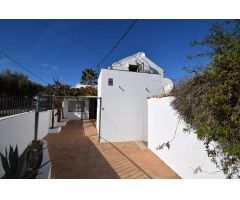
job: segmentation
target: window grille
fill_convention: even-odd
[[[84,112],[85,102],[86,101],[69,101],[68,104],[68,112]]]

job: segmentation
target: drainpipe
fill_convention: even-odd
[[[102,105],[102,98],[101,97],[99,98],[100,102],[99,115],[99,133],[98,142],[100,142],[101,134],[101,119]]]

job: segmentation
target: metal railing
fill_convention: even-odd
[[[18,114],[35,110],[36,97],[0,97],[0,117],[3,117]],[[50,96],[41,96],[40,94],[39,99],[39,111],[44,111],[52,109],[52,97]]]
[[[17,114],[25,112],[28,112],[34,109],[34,101],[33,99],[28,97],[29,98],[23,97],[0,97],[0,117],[2,117]]]
[[[38,95],[39,99],[39,109],[40,113],[41,111],[52,110],[53,98],[54,97],[50,96]]]

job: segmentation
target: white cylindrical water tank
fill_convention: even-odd
[[[168,93],[172,92],[174,86],[172,80],[168,79],[169,78],[164,78],[163,81],[163,92],[164,94],[168,94]]]

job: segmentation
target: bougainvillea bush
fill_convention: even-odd
[[[202,46],[207,50],[197,55],[197,57],[207,56],[210,62],[200,70],[192,69],[192,76],[180,82],[176,87],[174,93],[175,98],[171,104],[179,113],[183,120],[189,125],[189,129],[194,129],[199,139],[204,142],[208,155],[217,166],[217,167],[223,171],[227,178],[233,178],[240,177],[240,91],[240,20],[232,20],[220,25],[218,24],[213,25],[209,32],[201,42],[193,42],[194,46],[198,45]]]
[[[57,109],[57,113],[56,114],[58,118],[58,122],[60,122],[62,116],[63,118],[63,109],[62,102],[64,101],[64,97],[71,96],[79,97],[80,96],[97,96],[97,87],[93,85],[88,86],[79,88],[71,88],[71,86],[60,82],[58,79],[56,79],[53,84],[49,84],[45,89],[45,93],[49,95],[54,95],[53,103],[54,109]]]

